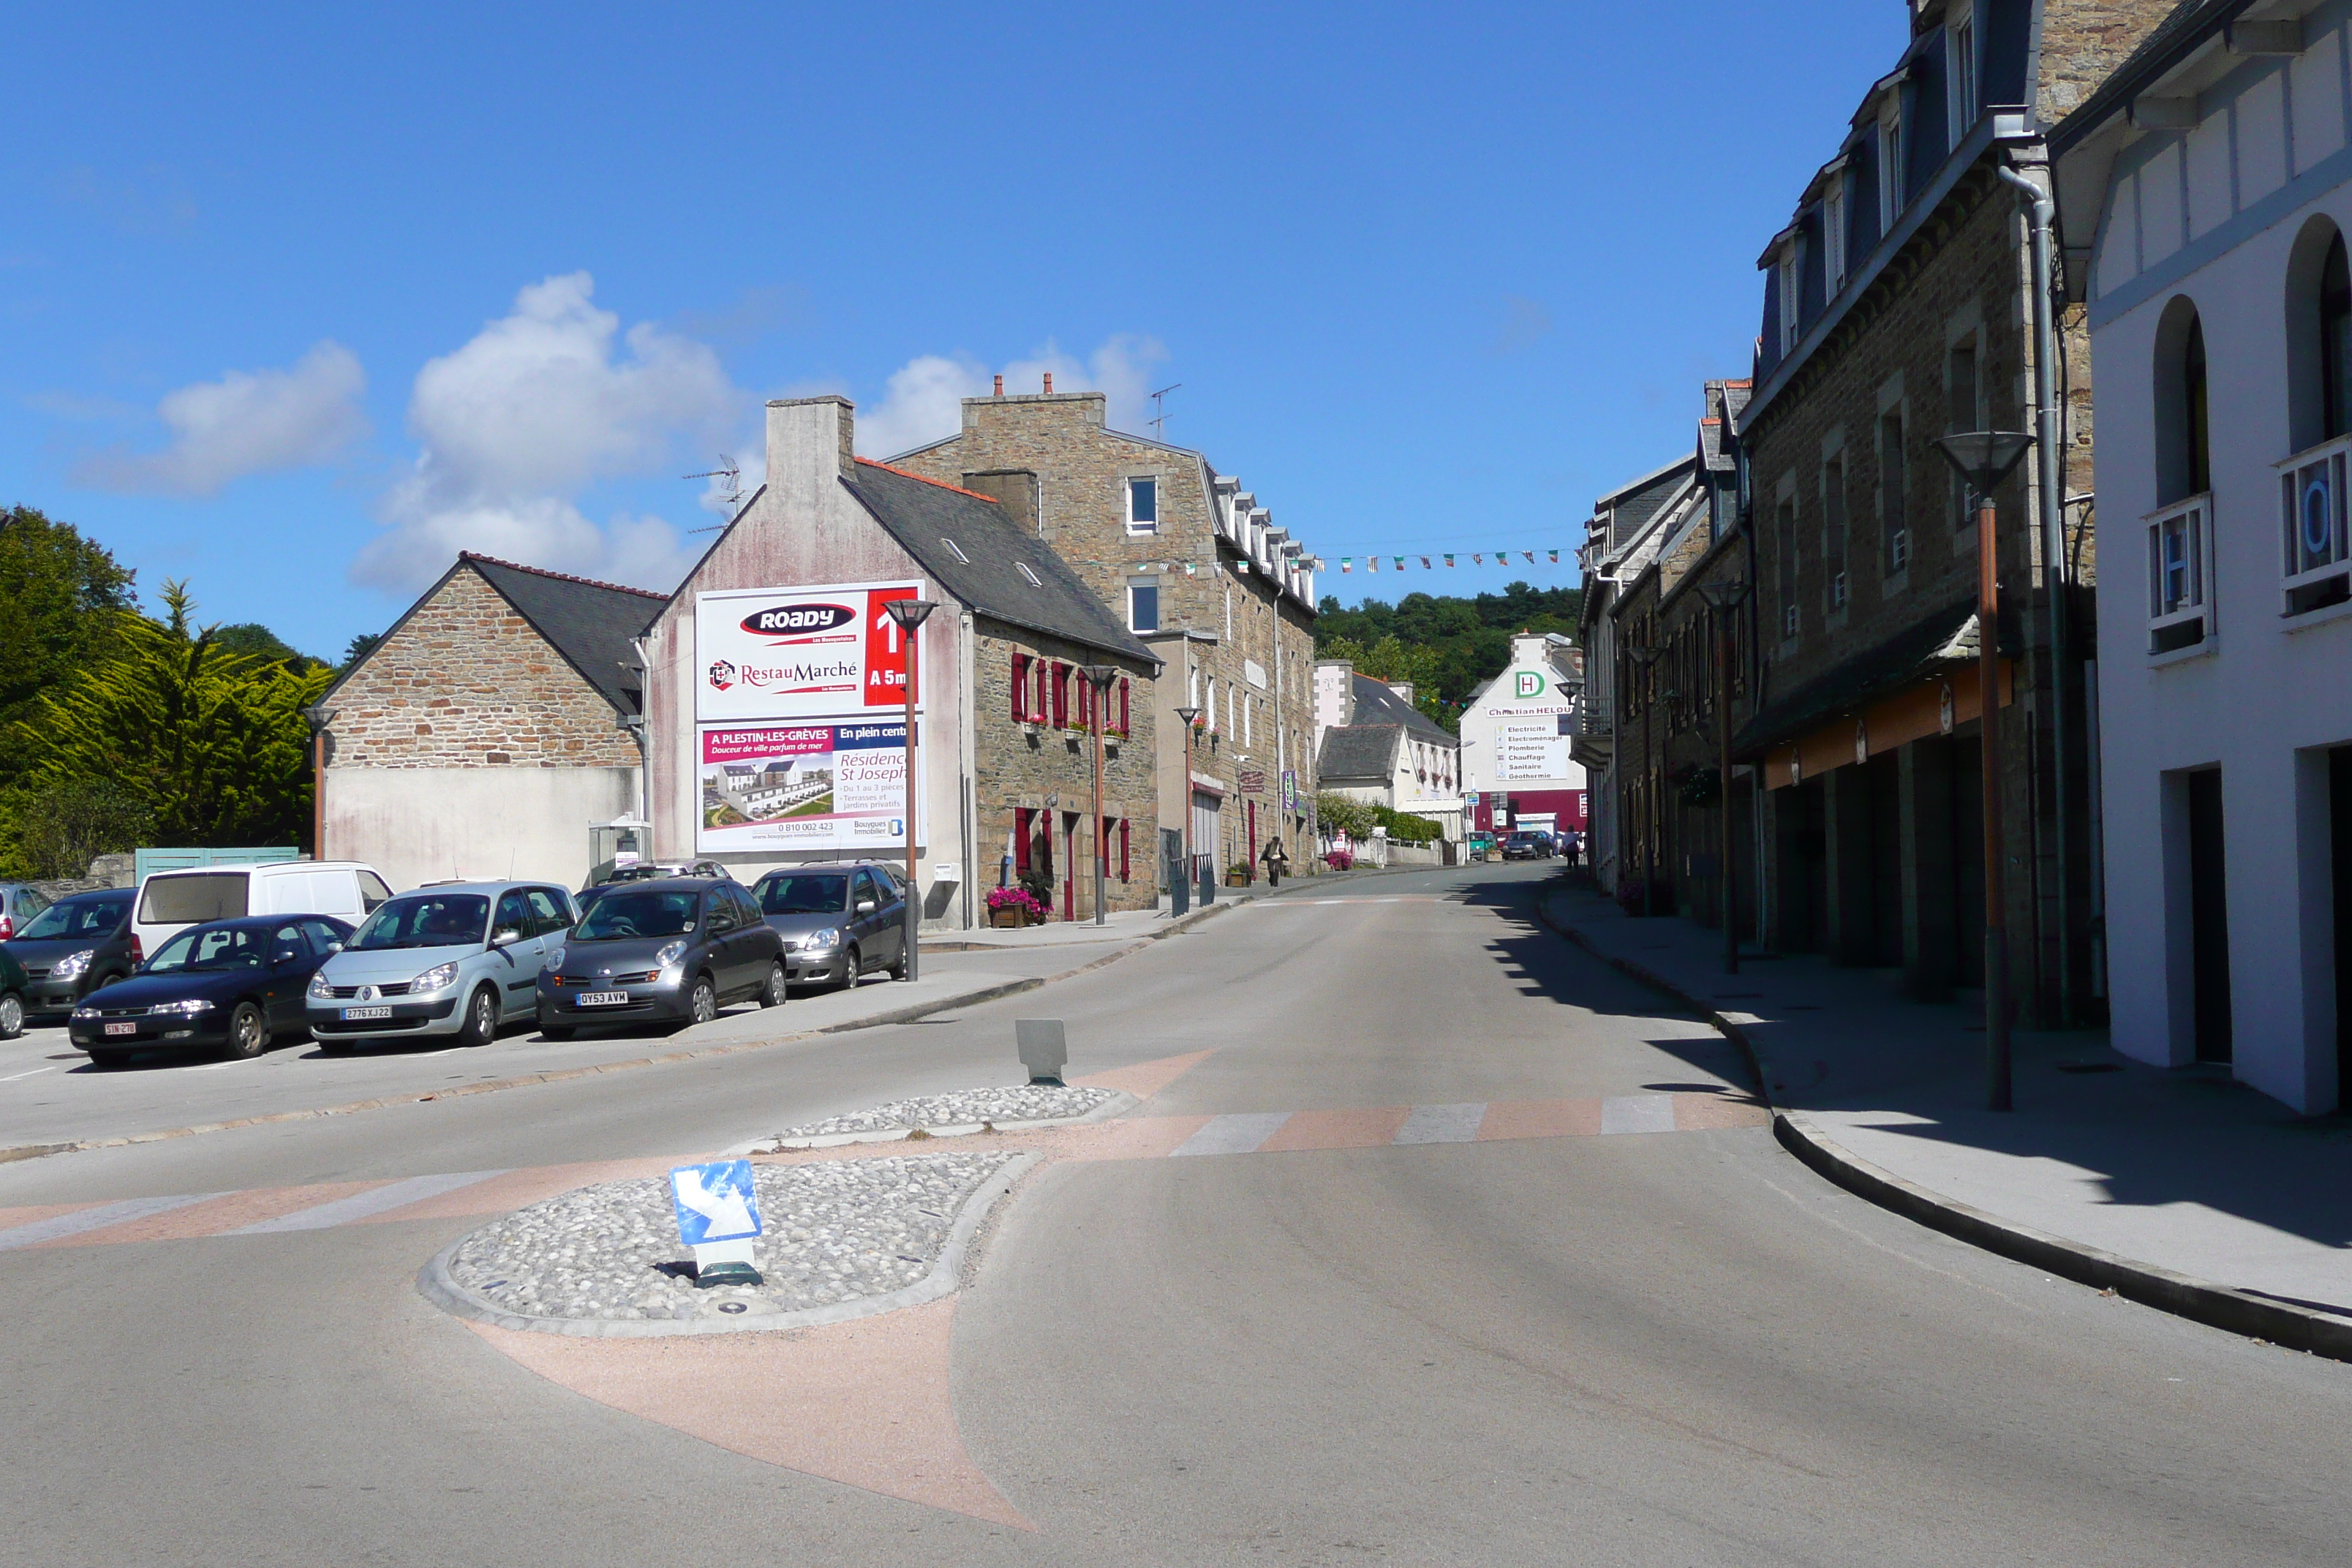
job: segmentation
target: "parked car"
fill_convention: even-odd
[[[130,918],[135,895],[131,889],[112,889],[73,894],[51,903],[20,929],[5,949],[21,963],[27,978],[23,995],[26,1012],[37,1016],[69,1013],[79,1001],[102,986],[129,976],[142,957]]]
[[[797,866],[769,872],[751,889],[767,924],[784,938],[791,983],[851,985],[878,967],[895,978],[906,973],[904,893],[891,866],[881,862]]]
[[[26,1013],[25,992],[27,981],[24,966],[4,946],[0,946],[0,1039],[16,1038],[23,1033]]]
[[[1493,857],[1495,847],[1495,840],[1493,835],[1484,832],[1474,832],[1468,835],[1466,842],[1468,858],[1475,862],[1482,862]]]
[[[436,885],[397,896],[377,908],[341,952],[320,970],[309,987],[306,1004],[309,1026],[323,1049],[340,1054],[364,1041],[453,1034],[462,1045],[487,1045],[502,1024],[534,1015],[540,975],[551,950],[559,952],[575,920],[572,900],[562,888],[546,883],[491,881]]]
[[[0,942],[12,940],[16,932],[47,906],[50,900],[36,888],[26,882],[0,882]]]
[[[583,915],[598,898],[612,888],[635,882],[677,878],[705,878],[712,879],[733,879],[731,870],[717,861],[706,859],[688,861],[643,861],[625,867],[599,866],[574,899],[577,908]]]
[[[207,922],[188,928],[164,942],[133,975],[89,996],[73,1010],[68,1022],[69,1039],[100,1067],[118,1065],[135,1050],[159,1047],[218,1051],[231,1058],[257,1058],[280,1031],[299,1031],[304,1026],[303,994],[310,977],[352,934],[349,922],[324,915],[274,915]]]
[[[392,895],[383,878],[371,867],[360,862],[324,862],[296,860],[151,872],[140,884],[132,927],[144,952],[159,952],[168,938],[195,924],[270,914],[322,914],[355,925]]]
[[[782,938],[767,924],[751,893],[731,879],[683,878],[614,886],[591,907],[550,959],[538,983],[537,1004],[541,1033],[551,1040],[569,1039],[580,1025],[635,1021],[688,1024],[709,1021],[727,1002],[749,998],[765,1008],[786,1001],[788,979]]]
[[[1547,858],[1548,852],[1543,844],[1540,836],[1533,832],[1514,832],[1503,840],[1500,858],[1505,861],[1517,860],[1530,860]]]

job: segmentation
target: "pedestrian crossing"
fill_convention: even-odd
[[[992,1142],[1034,1149],[1048,1159],[1087,1162],[1257,1155],[1588,1136],[1662,1134],[1760,1125],[1769,1121],[1767,1110],[1737,1093],[1673,1092],[1552,1100],[1128,1117],[1110,1121],[996,1134]],[[458,1219],[506,1213],[585,1184],[659,1175],[696,1156],[673,1156],[0,1209],[0,1252],[138,1242],[299,1235],[364,1224]],[[901,1152],[893,1146],[870,1143],[775,1156],[779,1162],[797,1163]]]

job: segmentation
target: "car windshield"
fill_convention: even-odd
[[[347,945],[361,951],[477,944],[484,942],[490,901],[485,895],[416,893],[397,898],[380,906]]]
[[[757,894],[763,913],[772,915],[840,912],[846,907],[848,879],[839,874],[821,875],[803,874],[772,878],[760,884]]]
[[[693,890],[625,888],[606,893],[597,900],[573,932],[574,938],[591,941],[679,935],[694,930],[701,894]]]
[[[267,958],[268,931],[262,928],[231,927],[199,927],[179,933],[164,944],[144,967],[145,973],[262,968]]]
[[[22,940],[62,939],[79,937],[103,937],[111,935],[120,926],[131,905],[128,895],[121,899],[58,902],[44,910],[19,935]]]

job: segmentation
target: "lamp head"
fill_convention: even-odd
[[[1727,611],[1744,602],[1749,593],[1749,584],[1744,580],[1735,578],[1712,580],[1700,584],[1698,591],[1708,605],[1718,611]]]
[[[1117,667],[1102,664],[1079,666],[1080,672],[1099,691],[1108,691],[1117,679],[1119,673]]]
[[[885,600],[884,609],[900,627],[910,632],[919,627],[933,611],[940,607],[937,602],[911,598]]]
[[[2035,440],[2032,434],[2021,432],[1976,431],[1958,433],[1934,438],[1934,444],[1977,496],[1986,495],[2014,468]]]
[[[1188,728],[1195,722],[1205,710],[1198,707],[1183,707],[1174,710],[1175,715]]]

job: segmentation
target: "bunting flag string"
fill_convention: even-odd
[[[1460,563],[1456,552],[1414,555],[1398,554],[1386,557],[1389,571],[1404,572],[1417,560],[1420,570],[1434,570],[1441,559],[1444,569],[1455,569]],[[1467,552],[1473,566],[1486,566],[1488,554],[1492,554],[1495,567],[1510,568],[1510,550]],[[1383,557],[1375,553],[1362,558],[1367,572],[1381,572]],[[1339,557],[1339,571],[1344,574],[1353,574],[1357,559],[1354,555]],[[1542,552],[1548,563],[1556,567],[1560,562],[1561,550],[1549,548]],[[1522,549],[1517,552],[1527,565],[1538,564],[1538,551]],[[1328,563],[1319,559],[1311,562],[1313,569],[1324,569]],[[1235,563],[1237,571],[1249,571],[1248,562]],[[1189,574],[1194,568],[1188,562],[1183,568]]]

